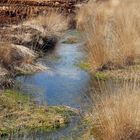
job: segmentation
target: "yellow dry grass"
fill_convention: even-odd
[[[126,83],[122,84],[121,87],[115,89],[114,91],[110,85],[110,88],[102,89],[101,90],[102,95],[97,97],[94,101],[95,104],[93,108],[93,112],[91,116],[93,123],[93,127],[92,132],[96,140],[139,140],[140,138],[140,94],[140,89],[136,83],[134,82],[130,84]]]
[[[140,18],[139,14],[140,4],[138,0],[129,2],[124,0],[119,3],[119,1],[115,3],[114,0],[111,1],[103,2],[104,3],[100,2],[95,3],[94,1],[90,1],[85,5],[82,6],[79,12],[77,20],[78,24],[77,28],[81,30],[85,33],[84,36],[87,41],[87,50],[89,53],[89,61],[91,65],[93,71],[99,70],[110,69],[122,68],[135,62],[136,55],[136,51],[139,46],[139,41],[140,43],[139,36]]]
[[[51,12],[50,12],[45,16],[39,16],[36,18],[30,20],[24,23],[24,25],[26,25],[31,26],[31,27],[36,29],[40,31],[45,35],[43,36],[50,37],[56,37],[58,38],[62,36],[64,32],[68,29],[68,20],[63,15],[53,11]]]
[[[19,66],[24,63],[29,64],[31,64],[35,58],[35,53],[29,49],[24,47],[25,46],[21,46],[5,43],[1,42],[0,45],[0,63],[6,67],[7,68],[14,68],[14,66]]]

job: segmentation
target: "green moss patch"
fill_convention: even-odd
[[[96,76],[94,77],[100,80],[106,80],[110,78],[109,75],[105,74],[107,73],[101,72],[96,72],[94,76]]]
[[[1,94],[0,97],[0,135],[2,136],[7,135],[11,133],[17,133],[25,131],[41,130],[47,131],[51,131],[64,126],[69,122],[70,118],[73,115],[77,115],[72,110],[67,108],[63,106],[54,106],[50,107],[41,105],[40,106],[33,103],[29,97],[15,91],[8,90],[4,92],[6,93]]]
[[[140,78],[140,65],[138,64],[136,65],[126,66],[125,68],[121,69],[107,70],[103,71],[99,71],[94,74],[96,78],[103,80],[110,79],[108,78],[113,79],[116,80],[114,79],[121,80],[128,80],[137,79],[139,82]]]
[[[89,63],[87,63],[83,61],[78,64],[77,65],[77,66],[86,71],[90,71],[90,67]]]

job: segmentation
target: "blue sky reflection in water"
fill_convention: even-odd
[[[24,84],[24,89],[26,88],[27,92],[31,92],[38,96],[42,96],[43,101],[46,101],[48,105],[68,105],[73,107],[77,107],[79,108],[85,102],[84,95],[84,90],[86,90],[89,79],[90,78],[88,73],[82,70],[74,64],[78,61],[78,60],[84,57],[84,53],[82,50],[82,45],[78,44],[72,44],[74,45],[68,44],[59,44],[56,48],[56,49],[52,51],[47,53],[45,57],[39,60],[42,62],[42,63],[50,68],[47,72],[42,72],[32,75],[21,76],[17,77],[17,82],[18,80],[23,87]]]

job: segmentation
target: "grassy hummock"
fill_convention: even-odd
[[[51,131],[64,126],[69,122],[70,118],[70,116],[75,115],[75,114],[72,110],[67,108],[63,106],[54,106],[48,107],[50,106],[37,105],[27,96],[12,90],[8,90],[4,93],[0,95],[0,136],[4,136],[8,135],[12,133],[16,134],[17,133],[21,133],[25,131],[28,132],[26,131],[32,132],[33,130],[40,131]]]

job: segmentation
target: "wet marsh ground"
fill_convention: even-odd
[[[58,123],[56,127],[60,129],[56,130],[51,128],[54,125],[50,125],[50,129],[54,132],[46,132],[49,128],[48,126],[44,126],[36,122],[35,124],[40,126],[44,128],[44,130],[41,128],[32,132],[25,131],[17,133],[18,134],[11,133],[10,137],[14,139],[31,139],[35,137],[37,139],[60,139],[64,138],[66,139],[73,138],[77,138],[82,137],[79,135],[83,135],[87,129],[87,124],[82,122],[81,117],[82,119],[83,114],[89,110],[89,105],[85,94],[87,90],[89,85],[88,83],[90,79],[90,75],[75,64],[85,57],[84,51],[83,44],[78,42],[72,44],[68,44],[69,40],[62,44],[63,40],[53,49],[48,51],[44,57],[37,60],[43,65],[48,67],[46,71],[25,75],[20,75],[16,77],[15,90],[25,94],[25,97],[31,98],[31,109],[34,103],[39,107],[37,107],[40,111],[42,105],[46,105],[47,110],[52,110],[52,112],[50,111],[51,119],[57,117],[57,107],[58,109],[58,120],[62,122],[62,124],[59,128]],[[78,38],[76,31],[70,31],[66,36],[66,41],[69,34],[73,36]],[[42,113],[43,118],[41,117],[43,122],[45,118],[45,120],[49,122],[48,115],[47,119]],[[41,115],[37,113],[36,120]],[[26,107],[27,113],[34,111],[32,110],[27,110]],[[63,119],[66,120],[66,126],[64,122],[63,124]],[[20,101],[16,100],[14,101],[18,103]],[[53,119],[52,122],[57,122]],[[60,111],[64,109],[66,111]],[[65,112],[67,117],[65,118]],[[63,115],[60,118],[59,115]],[[6,137],[2,138],[6,140]],[[16,94],[15,92],[13,96]],[[20,103],[23,104],[25,103]],[[12,128],[11,131],[12,133]]]
[[[90,75],[79,67],[75,65],[77,63],[82,59],[85,57],[82,43],[73,43],[75,44],[62,43],[60,42],[53,51],[48,51],[48,53],[42,58],[38,60],[44,65],[48,66],[48,70],[46,71],[31,75],[19,76],[16,79],[17,82],[19,86],[18,87],[23,91],[21,92],[27,93],[33,95],[33,96],[36,101],[36,102],[41,104],[44,103],[50,106],[55,105],[53,106],[60,105],[69,106],[79,111],[81,115],[78,117],[74,117],[68,126],[68,127],[57,132],[52,133],[51,138],[49,134],[42,133],[42,138],[43,140],[43,136],[50,137],[50,139],[54,139],[69,138],[73,138],[75,139],[80,137],[80,135],[85,133],[86,125],[87,124],[81,124],[81,118],[83,114],[89,110],[89,105],[85,94],[88,89],[88,83],[90,79]],[[70,34],[76,34],[76,32],[71,30]]]
[[[139,107],[140,103],[139,97],[139,82],[140,70],[139,56],[140,52],[139,47],[139,31],[137,30],[139,23],[139,17],[136,13],[138,9],[136,3],[139,0],[135,0],[134,4],[132,8],[129,2],[127,7],[125,1],[121,3],[118,1],[110,0],[103,3],[90,1],[80,8],[78,23],[78,29],[83,32],[72,31],[70,30],[65,36],[63,31],[67,31],[67,20],[60,15],[53,13],[48,18],[50,22],[46,18],[41,16],[24,24],[24,26],[15,26],[13,30],[18,32],[17,37],[20,33],[16,30],[23,32],[22,38],[10,38],[15,44],[22,45],[24,44],[28,49],[21,46],[6,44],[9,47],[1,47],[2,68],[8,73],[11,68],[13,73],[18,73],[12,77],[15,81],[15,85],[14,90],[7,90],[2,94],[0,94],[0,122],[0,133],[2,139],[27,140],[35,139],[40,140],[64,140],[90,140],[96,138],[96,140],[140,140],[140,125],[139,121],[140,115]],[[35,47],[42,47],[44,53],[38,54],[33,54],[38,51],[38,48],[32,48],[35,40]],[[25,32],[22,31],[25,29],[32,31],[28,39],[24,38]],[[131,17],[125,11],[123,6],[136,22],[126,17]],[[37,70],[32,66],[37,66],[42,69]],[[23,69],[23,73],[18,74],[19,69]],[[24,70],[34,71],[27,74]],[[24,68],[19,66],[25,63]],[[15,56],[19,56],[19,62]],[[94,6],[95,13],[92,12]],[[61,37],[63,39],[58,42]],[[8,57],[5,57],[4,52]],[[133,12],[135,6],[137,7]],[[24,54],[23,56],[18,54]],[[50,45],[51,49],[48,48]],[[85,19],[90,18],[90,20]]]

